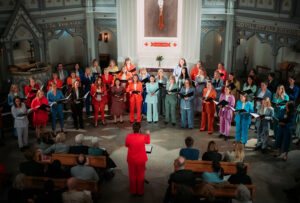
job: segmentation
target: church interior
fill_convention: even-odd
[[[248,203],[253,202],[292,203],[300,202],[300,22],[300,1],[294,0],[0,0],[0,202],[107,202],[240,202]],[[139,134],[146,137],[150,134],[150,141],[143,142],[142,148],[147,160],[143,162],[143,172],[134,169],[129,157],[132,145],[128,144],[130,134]],[[190,171],[194,180],[190,183],[187,176]],[[138,182],[140,173],[144,174],[142,183]],[[186,176],[179,177],[181,171],[188,171]],[[71,152],[73,146],[84,150]],[[95,178],[86,178],[90,173],[94,173]],[[182,153],[184,148],[191,150],[186,154]],[[196,158],[190,158],[195,151]],[[132,181],[134,175],[138,183]],[[135,193],[132,185],[137,188]]]

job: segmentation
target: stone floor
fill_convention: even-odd
[[[128,172],[126,160],[127,150],[124,145],[126,135],[131,132],[131,127],[128,121],[123,124],[113,125],[112,120],[108,120],[108,125],[104,126],[92,127],[92,118],[86,119],[86,129],[77,131],[71,128],[71,125],[66,124],[68,144],[73,144],[75,135],[79,133],[86,134],[85,143],[88,145],[92,136],[96,136],[100,138],[101,144],[111,154],[111,158],[116,162],[117,166],[115,170],[116,176],[109,182],[104,183],[99,202],[103,202],[107,203],[114,202],[162,202],[163,196],[166,189],[169,175],[173,170],[173,161],[178,156],[180,148],[184,147],[184,140],[187,136],[191,136],[195,139],[194,147],[200,149],[200,157],[206,151],[207,143],[211,140],[216,141],[219,147],[219,151],[222,153],[232,149],[233,138],[226,142],[218,138],[218,133],[216,132],[212,135],[199,131],[200,120],[196,117],[195,120],[195,129],[191,130],[187,129],[181,129],[178,124],[175,128],[171,125],[166,126],[162,121],[156,124],[149,124],[143,120],[142,125],[142,131],[149,129],[151,132],[151,143],[153,150],[149,157],[146,168],[146,179],[151,183],[145,185],[145,196],[136,198],[130,196],[129,191]],[[250,162],[250,175],[256,187],[256,192],[254,202],[261,202],[280,203],[287,202],[285,195],[282,190],[294,185],[294,177],[300,173],[300,152],[299,147],[293,146],[287,162],[285,162],[273,157],[273,152],[267,154],[263,154],[253,151],[254,145],[256,141],[254,131],[249,129],[249,141],[246,147],[246,162]],[[0,163],[4,165],[9,173],[13,175],[18,174],[18,164],[24,160],[23,154],[17,148],[17,141],[10,132],[6,132],[6,145],[0,148]],[[35,144],[34,131],[30,131],[30,143]],[[6,198],[2,193],[0,202],[5,202]],[[235,128],[233,126],[231,135],[234,135]]]

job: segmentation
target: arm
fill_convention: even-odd
[[[146,131],[145,142],[145,144],[150,144],[150,131]]]
[[[128,147],[129,147],[128,134],[125,141],[125,146]]]

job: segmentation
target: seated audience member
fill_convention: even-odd
[[[94,168],[89,166],[86,165],[88,165],[88,161],[86,157],[82,154],[81,154],[77,157],[77,161],[78,165],[71,168],[71,176],[72,176],[78,179],[83,180],[94,180],[98,181],[99,179],[98,175]]]
[[[34,159],[34,155],[35,155],[33,150],[31,149],[27,149],[24,154],[27,161],[23,162],[19,165],[19,169],[21,173],[23,173],[28,176],[43,176],[44,174],[44,166],[41,164],[37,163]]]
[[[193,144],[194,142],[193,138],[189,136],[185,139],[185,143],[187,148],[182,149],[181,148],[180,153],[179,155],[183,157],[187,160],[198,160],[199,156],[199,150],[193,148]]]
[[[69,150],[69,153],[72,154],[88,154],[88,149],[89,147],[82,144],[84,139],[84,135],[82,134],[78,134],[77,136],[76,134],[75,141],[75,146],[71,146]]]
[[[230,152],[228,151],[226,152],[224,157],[224,161],[229,162],[243,162],[244,160],[245,155],[244,152],[244,145],[240,142],[235,142],[234,145],[234,150]]]
[[[220,161],[213,161],[212,165],[213,171],[214,172],[204,172],[202,176],[204,181],[208,182],[209,183],[219,183],[224,182],[224,178],[223,180],[224,175],[224,171],[219,162]]]
[[[92,203],[93,201],[91,197],[91,195],[87,195],[84,191],[77,191],[76,189],[77,183],[77,179],[73,177],[71,178],[69,178],[67,182],[68,191],[64,192],[62,195],[63,203]]]
[[[26,175],[22,173],[19,173],[15,178],[13,182],[12,187],[8,192],[8,202],[11,203],[24,203],[29,202],[28,199],[32,199],[34,194],[34,191],[29,189],[26,189]]]
[[[289,202],[292,203],[296,203],[300,202],[300,192],[299,194],[300,188],[300,177],[295,177],[296,185],[294,185],[290,188],[289,189],[285,189],[284,191]]]
[[[239,185],[236,191],[236,198],[234,199],[232,199],[232,203],[252,203],[251,199],[251,195],[249,190],[246,186],[241,184],[242,185]]]
[[[208,144],[207,152],[204,153],[202,157],[202,160],[205,161],[212,161],[216,160],[217,161],[221,161],[222,157],[222,156],[219,152],[218,154],[218,149],[216,143],[214,141],[210,141]]]
[[[44,151],[43,153],[46,154],[57,153],[61,154],[68,153],[69,151],[69,146],[64,143],[64,142],[66,139],[65,134],[63,133],[58,133],[56,137],[55,138],[56,143],[55,143],[49,147],[45,150]]]
[[[185,161],[186,161],[184,157],[180,156],[175,160],[175,164],[178,169],[178,170],[172,173],[169,178],[168,183],[169,185],[166,192],[164,201],[165,203],[170,201],[171,199],[171,193],[172,183],[174,183],[181,186],[183,185],[189,187],[193,187],[195,183],[195,178],[193,172],[190,170],[186,170],[185,167]]]
[[[46,177],[55,178],[65,178],[69,177],[67,173],[62,169],[61,162],[58,160],[54,160],[48,167],[48,169],[45,174]]]
[[[238,162],[236,166],[237,168],[237,173],[230,176],[231,177],[227,180],[231,183],[229,184],[243,184],[248,185],[252,184],[251,178],[247,175],[247,167],[244,163],[240,162],[239,163]]]
[[[93,137],[91,140],[92,148],[91,146],[88,150],[88,154],[94,156],[100,156],[104,155],[104,150],[101,148],[99,148],[99,138],[97,137]]]
[[[51,180],[45,181],[44,188],[40,193],[37,198],[37,203],[62,203],[62,196],[60,191],[54,191],[54,182]]]
[[[39,146],[39,150],[44,154],[46,154],[45,151],[54,144],[54,140],[52,139],[54,139],[51,132],[49,132],[41,134],[41,142]]]

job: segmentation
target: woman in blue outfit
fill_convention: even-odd
[[[146,83],[146,89],[147,93],[145,101],[147,104],[147,119],[148,123],[154,122],[157,123],[158,119],[158,111],[157,106],[158,100],[159,86],[157,82],[155,82],[155,76],[151,75],[149,80],[151,81],[148,83]]]
[[[294,116],[294,105],[292,101],[290,101],[285,105],[285,109],[280,110],[278,117],[279,117],[278,122],[279,126],[279,130],[277,139],[275,141],[275,147],[279,149],[276,156],[279,157],[283,151],[284,155],[282,160],[286,161],[288,157],[288,154],[292,140],[292,136]]]
[[[237,101],[236,106],[236,110],[235,114],[236,114],[235,118],[236,124],[236,135],[235,140],[244,143],[242,144],[246,144],[248,139],[248,130],[251,123],[251,117],[250,113],[252,113],[254,112],[252,103],[248,101],[246,93],[241,93],[240,96],[240,100]],[[245,110],[244,112],[237,110]]]
[[[92,85],[95,81],[95,78],[90,68],[86,68],[85,70],[85,74],[81,76],[81,79],[80,77],[82,84],[83,87],[86,95],[87,92],[90,92],[91,88],[91,83]],[[86,105],[86,113],[88,117],[90,114],[90,107],[91,99],[91,95],[88,95],[85,101]],[[92,109],[94,108],[92,104]]]
[[[182,87],[179,93],[180,99],[181,117],[181,126],[182,128],[186,128],[186,118],[188,121],[188,127],[189,129],[193,129],[194,125],[193,107],[194,89],[192,86],[191,81],[192,80],[189,79],[185,80],[184,87]],[[192,94],[189,96],[184,96],[184,95]]]
[[[57,89],[57,87],[56,83],[52,83],[51,86],[51,90],[47,93],[47,97],[49,104],[51,108],[52,126],[52,130],[56,136],[56,120],[57,114],[60,122],[61,132],[63,132],[64,125],[63,110],[63,106],[61,101],[59,100],[65,99],[65,98],[61,90]]]
[[[146,88],[146,84],[148,81],[150,77],[150,76],[147,72],[146,68],[141,68],[140,70],[140,74],[138,74],[138,77],[141,82],[142,82],[143,89],[142,96],[143,100],[142,102],[141,113],[145,115],[147,114],[147,105],[145,101],[147,94]]]
[[[279,85],[277,88],[276,93],[273,94],[273,98],[272,102],[274,110],[274,117],[278,119],[273,119],[273,127],[275,140],[277,140],[278,135],[279,131],[279,125],[278,121],[280,114],[281,110],[285,109],[286,102],[289,101],[289,97],[285,92],[284,86],[283,85]]]

